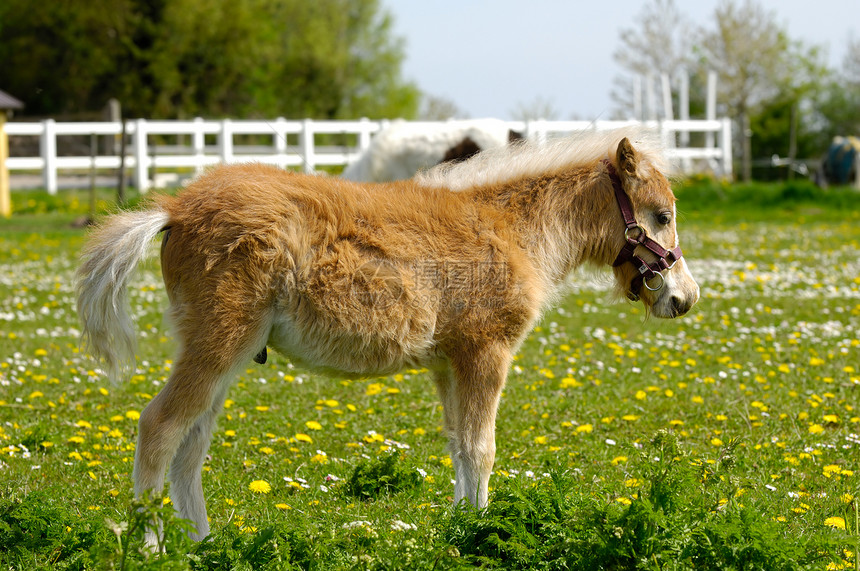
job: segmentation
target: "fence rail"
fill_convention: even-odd
[[[126,135],[129,139],[124,165],[133,170],[132,183],[144,192],[156,184],[155,172],[159,169],[192,169],[195,174],[214,164],[255,161],[312,172],[321,166],[344,166],[357,159],[370,145],[373,134],[385,127],[388,122],[363,119],[352,121],[315,121],[310,119],[291,121],[281,118],[269,121],[225,120],[208,121],[198,118],[191,121],[152,121],[141,119],[126,121]],[[91,154],[87,156],[58,156],[58,136],[113,136],[115,141],[122,135],[122,124],[118,122],[57,122],[48,118],[40,122],[5,123],[6,135],[17,137],[39,137],[39,156],[9,157],[5,167],[11,172],[40,171],[43,186],[53,195],[59,189],[59,172],[77,171],[84,174],[95,169],[120,169],[121,161],[119,154]],[[709,169],[722,176],[732,177],[731,123],[728,119],[645,122],[645,127],[657,130],[667,148],[667,156],[679,171],[688,172],[703,161]],[[525,133],[527,138],[539,141],[566,133],[587,130],[602,131],[638,123],[629,121],[541,121],[509,121],[510,128]],[[356,145],[344,146],[327,146],[317,143],[318,135],[350,135]],[[235,138],[244,135],[271,136],[271,145],[236,145]],[[161,136],[181,136],[175,145],[157,145],[150,139]],[[689,147],[690,133],[704,133],[701,146]],[[287,144],[291,136],[298,144]]]

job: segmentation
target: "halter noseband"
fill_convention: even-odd
[[[643,284],[649,291],[657,291],[663,287],[665,280],[661,272],[674,266],[676,262],[682,258],[683,254],[679,246],[670,250],[666,249],[647,235],[645,228],[638,224],[635,218],[633,208],[629,198],[622,186],[621,181],[614,167],[609,160],[604,158],[603,162],[606,166],[626,228],[624,234],[626,243],[621,250],[612,265],[616,267],[628,262],[632,263],[640,273],[633,279],[627,297],[633,301],[637,301]],[[643,246],[657,257],[656,261],[649,263],[634,253],[638,246]],[[660,280],[658,287],[649,286],[648,281],[659,276]]]

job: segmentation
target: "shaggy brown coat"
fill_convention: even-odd
[[[213,426],[236,372],[268,345],[303,367],[337,376],[385,375],[406,367],[425,367],[432,371],[442,403],[456,477],[455,499],[483,507],[495,454],[494,430],[496,411],[512,356],[548,304],[557,297],[568,273],[585,263],[609,266],[625,241],[623,224],[602,158],[611,159],[648,234],[668,247],[675,247],[674,199],[653,146],[637,150],[619,133],[535,147],[526,146],[479,155],[466,163],[437,169],[412,180],[385,184],[360,184],[329,177],[300,175],[257,164],[222,166],[200,177],[176,197],[158,196],[146,210],[113,216],[91,235],[79,273],[79,309],[86,339],[114,375],[133,360],[133,327],[125,309],[126,284],[152,238],[163,229],[161,259],[171,316],[181,348],[168,383],[141,414],[134,472],[136,494],[163,489],[165,467],[170,463],[171,495],[179,513],[196,524],[195,538],[206,537],[208,528],[200,474]],[[698,299],[698,288],[682,261],[664,273],[665,286],[658,292],[643,291],[643,302],[658,318],[684,314]],[[614,268],[619,291],[624,294],[636,273],[630,266]]]

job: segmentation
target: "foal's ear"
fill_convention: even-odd
[[[624,137],[619,143],[617,149],[617,160],[619,170],[631,178],[636,176],[639,159],[638,158],[638,154],[630,142],[628,138]]]

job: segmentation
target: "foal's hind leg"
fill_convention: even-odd
[[[216,416],[220,410],[228,388],[239,368],[252,358],[268,333],[268,327],[262,319],[253,319],[244,314],[244,323],[216,323],[214,317],[191,318],[186,313],[177,327],[179,336],[186,341],[165,387],[149,404],[141,414],[134,470],[135,492],[138,497],[147,491],[162,493],[167,465],[172,459],[171,478],[177,510],[193,522],[196,531],[191,537],[200,538],[208,534],[208,526],[200,476],[200,472]],[[147,532],[147,543],[156,544],[158,538],[154,529]]]
[[[140,418],[134,468],[135,494],[138,498],[148,491],[159,495],[163,490],[165,474],[168,463],[182,446],[184,455],[204,455],[206,446],[202,442],[202,436],[208,436],[214,416],[207,418],[220,384],[226,384],[224,374],[188,357],[186,353],[177,360],[168,383],[143,411]],[[198,531],[205,525],[205,514],[200,521],[200,510],[198,506],[189,507],[189,500],[193,503],[195,484],[190,478],[189,470],[184,469],[176,480],[179,492],[176,503],[177,508],[187,517],[189,511],[198,512],[191,517]],[[146,538],[148,544],[153,545],[159,542],[155,530],[149,529]],[[187,435],[192,428],[199,434],[188,439]]]
[[[499,400],[505,381],[511,357],[509,349],[499,346],[463,348],[450,357],[455,383],[457,413],[455,434],[457,453],[459,459],[455,489],[455,504],[465,500],[479,508],[486,507],[488,498],[488,484],[495,457],[495,421]]]
[[[198,418],[188,431],[170,464],[169,477],[171,484],[171,495],[175,508],[181,518],[195,522],[196,530],[190,534],[192,539],[201,540],[209,534],[209,527],[205,502],[202,486],[202,467],[211,439],[217,417],[221,410],[226,396],[229,380],[228,378],[213,400],[212,406]]]

